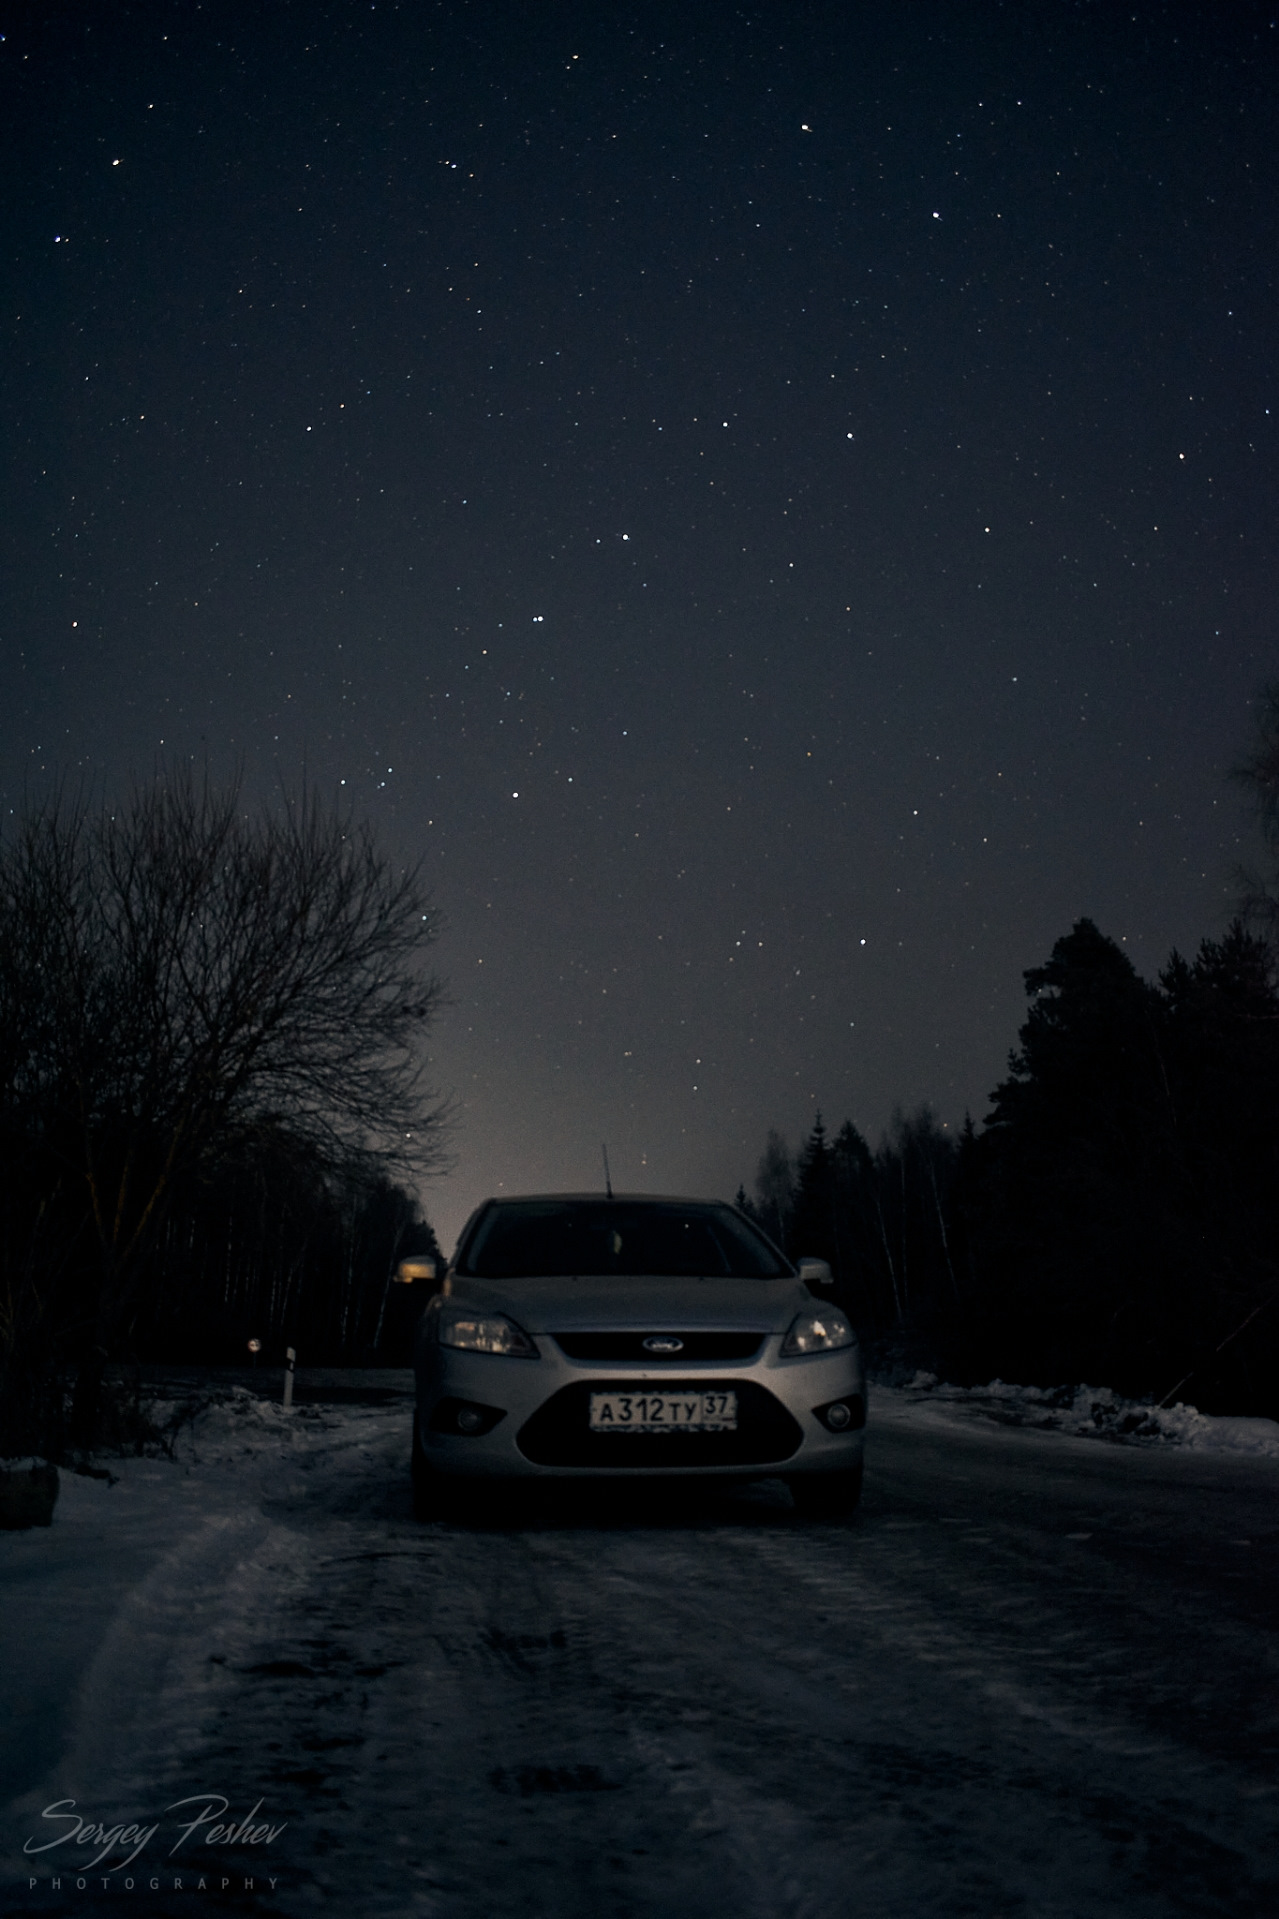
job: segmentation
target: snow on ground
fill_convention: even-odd
[[[911,1403],[953,1408],[960,1415],[1114,1441],[1184,1446],[1200,1451],[1236,1453],[1279,1459],[1279,1423],[1264,1417],[1204,1414],[1193,1406],[1177,1402],[1171,1408],[1124,1398],[1111,1388],[1082,1385],[1045,1388],[1007,1383],[997,1378],[982,1386],[964,1387],[944,1382],[931,1372],[917,1371],[909,1381],[872,1381],[872,1390]]]
[[[67,1475],[52,1528],[0,1536],[6,1631],[0,1640],[0,1906],[6,1913],[179,1919],[207,1868],[211,1908],[264,1918],[597,1919],[601,1913],[743,1919],[886,1919],[992,1919],[1253,1919],[1279,1909],[1273,1709],[1265,1684],[1279,1553],[1272,1451],[1249,1458],[1201,1442],[1270,1422],[1175,1421],[1150,1435],[1113,1394],[991,1386],[968,1392],[920,1378],[872,1389],[866,1503],[851,1525],[806,1525],[779,1480],[724,1495],[688,1491],[544,1501],[517,1518],[416,1526],[406,1479],[409,1375],[330,1381],[339,1398],[284,1409],[241,1385],[170,1381],[150,1408],[173,1456],[110,1459],[115,1484]],[[118,1847],[96,1872],[47,1811],[72,1799],[87,1822],[158,1824],[132,1888]],[[184,1838],[178,1809],[193,1798],[268,1822],[275,1839],[221,1854],[202,1828]],[[1086,1444],[1096,1403],[1127,1447]]]
[[[327,1493],[368,1476],[371,1433],[397,1466],[407,1449],[405,1409],[300,1405],[288,1411],[240,1386],[206,1388],[183,1399],[150,1398],[146,1406],[154,1426],[164,1431],[173,1456],[110,1457],[106,1478],[63,1470],[51,1527],[0,1534],[0,1577],[7,1643],[21,1655],[0,1660],[0,1805],[30,1788],[72,1740],[88,1764],[91,1748],[136,1707],[136,1673],[215,1601],[232,1568],[253,1558],[273,1529],[266,1514],[283,1503],[304,1504],[313,1482],[322,1477]],[[189,1704],[179,1696],[169,1703],[179,1720]]]

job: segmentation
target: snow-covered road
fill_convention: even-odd
[[[881,1390],[872,1406],[865,1505],[850,1526],[799,1523],[779,1482],[715,1497],[593,1490],[474,1526],[415,1526],[408,1509],[405,1404],[304,1406],[290,1417],[243,1396],[204,1415],[179,1462],[125,1462],[118,1485],[69,1479],[51,1530],[0,1537],[6,1620],[0,1680],[5,1725],[4,1912],[341,1914],[580,1919],[848,1919],[1080,1919],[1279,1914],[1279,1670],[1275,1634],[1279,1547],[1279,1460],[1127,1445],[994,1425],[966,1406]],[[114,1824],[140,1829],[89,1869]]]

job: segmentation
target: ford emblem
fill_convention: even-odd
[[[642,1343],[645,1350],[655,1353],[677,1353],[683,1350],[684,1343],[680,1338],[670,1335],[652,1335],[644,1339]]]

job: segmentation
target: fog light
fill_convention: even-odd
[[[861,1430],[865,1424],[865,1400],[861,1394],[851,1394],[844,1398],[813,1408],[813,1414],[830,1431],[837,1433]]]
[[[446,1397],[437,1402],[429,1419],[428,1430],[435,1433],[457,1436],[473,1437],[487,1435],[506,1417],[505,1411],[479,1402],[471,1402],[452,1397]]]

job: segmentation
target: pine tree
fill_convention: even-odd
[[[788,1248],[792,1257],[814,1257],[826,1259],[838,1281],[842,1275],[836,1200],[834,1163],[822,1118],[819,1111],[799,1158],[794,1203],[789,1225]]]
[[[1055,945],[1048,963],[1025,974],[1030,1010],[1006,1079],[996,1088],[985,1132],[976,1143],[969,1195],[970,1222],[982,1262],[987,1342],[999,1370],[1024,1378],[1111,1377],[1118,1363],[1132,1368],[1155,1328],[1152,1294],[1164,1269],[1170,1224],[1170,1106],[1167,1068],[1159,1044],[1158,999],[1117,945],[1085,918]]]

